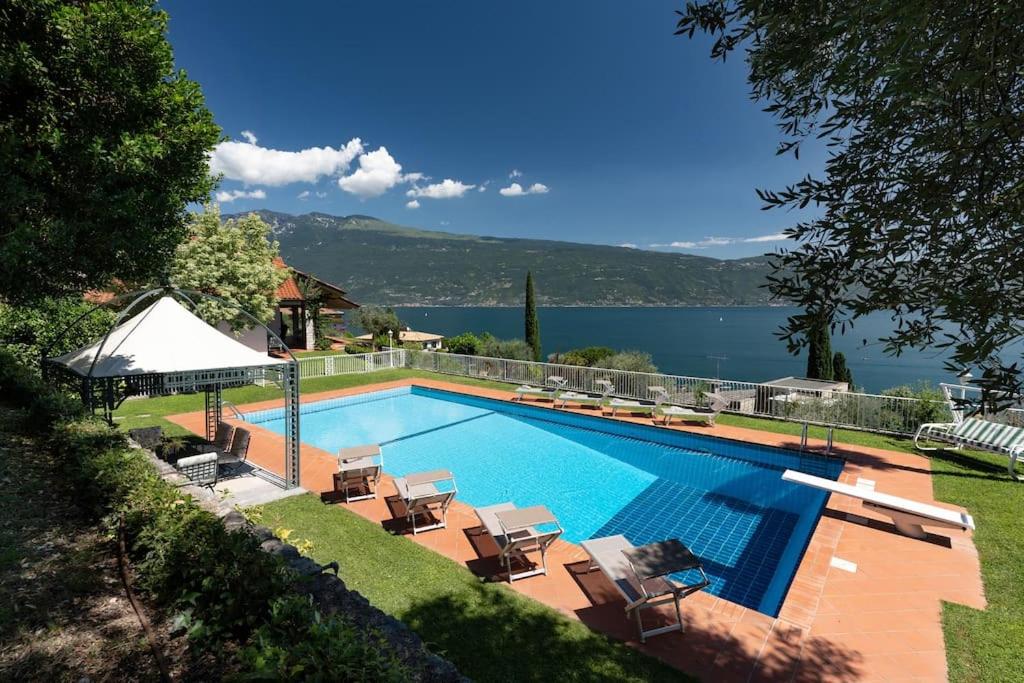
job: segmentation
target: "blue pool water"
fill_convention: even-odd
[[[565,538],[572,542],[621,533],[636,545],[677,537],[702,558],[715,595],[774,616],[777,612],[822,509],[825,493],[780,480],[783,469],[791,468],[835,479],[843,467],[840,460],[685,433],[416,387],[397,389],[303,405],[300,440],[331,452],[347,446],[378,442],[382,447],[385,471],[398,476],[442,467],[455,473],[460,499],[475,507],[511,500],[519,507],[544,503],[562,523]],[[281,409],[246,414],[248,420],[279,433],[285,432]]]

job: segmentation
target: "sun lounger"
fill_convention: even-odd
[[[661,387],[650,387],[651,392],[656,395],[654,415],[656,420],[658,415],[663,418],[662,424],[668,426],[673,418],[693,422],[704,422],[713,427],[717,417],[728,405],[728,401],[715,393],[707,394],[711,406],[707,409],[697,409],[672,404],[668,402],[670,398],[667,392]]]
[[[562,529],[553,514],[544,505],[518,509],[512,501],[475,509],[481,525],[494,540],[499,548],[499,561],[506,567],[510,584],[516,579],[547,573],[546,562],[546,552],[550,545],[562,534]],[[528,562],[527,555],[531,552],[540,552],[541,563],[539,567],[531,564],[533,568],[513,573],[512,564],[513,560],[520,560]],[[543,530],[538,527],[548,528]]]
[[[910,537],[921,539],[927,536],[922,527],[929,526],[967,530],[975,530],[974,519],[967,513],[950,510],[933,505],[878,492],[871,488],[846,484],[792,470],[786,470],[782,476],[782,480],[808,486],[862,500],[864,507],[881,513],[891,518],[897,530]]]
[[[334,487],[336,491],[343,491],[346,503],[350,502],[375,498],[383,467],[383,458],[379,444],[370,444],[340,449],[338,455],[338,471],[334,475]],[[349,494],[354,488],[364,492],[353,497]]]
[[[416,473],[396,478],[394,482],[398,495],[405,505],[405,515],[413,530],[414,535],[419,532],[446,527],[446,517],[447,511],[457,492],[454,476],[447,470],[436,470],[428,472]],[[434,521],[422,526],[417,525],[418,516],[425,516]],[[436,519],[439,513],[440,519]]]
[[[536,398],[554,400],[557,393],[566,384],[566,380],[559,376],[549,376],[546,380],[546,386],[542,387],[537,387],[526,384],[519,386],[515,391],[516,396],[521,402],[527,396],[532,396]]]
[[[614,398],[609,401],[608,405],[611,409],[612,416],[616,415],[618,411],[630,413],[643,413],[652,414],[656,407],[656,404],[652,402],[644,402],[618,398]]]
[[[645,642],[647,637],[671,632],[684,630],[680,607],[682,599],[707,587],[710,582],[699,559],[680,541],[673,539],[636,547],[621,535],[582,541],[581,545],[590,557],[589,571],[599,567],[627,602],[625,608],[627,616],[632,613],[635,618],[641,642]],[[666,626],[645,630],[642,621],[641,610],[669,603],[674,603],[676,622]],[[690,571],[697,572],[700,578],[695,584],[683,584],[668,577],[672,575]]]
[[[251,435],[248,430],[241,428],[236,428],[233,433],[230,447],[227,451],[217,450],[217,458],[218,466],[226,468],[230,472],[240,467],[246,461],[251,439]]]
[[[975,418],[967,418],[957,423],[925,423],[920,426],[914,438],[915,448],[924,451],[932,451],[938,448],[920,445],[922,440],[933,440],[949,444],[958,449],[964,446],[1001,454],[1009,457],[1008,469],[1009,475],[1020,482],[1021,478],[1016,472],[1016,464],[1024,450],[1024,428],[994,422]]]
[[[179,459],[175,465],[176,469],[188,478],[192,484],[212,488],[218,481],[218,455],[213,452],[200,454]]]
[[[587,405],[601,407],[607,399],[609,395],[614,389],[613,385],[607,381],[599,381],[594,384],[600,386],[603,392],[599,395],[570,391],[562,391],[557,395],[556,406],[564,408],[569,403],[574,403],[582,406]]]

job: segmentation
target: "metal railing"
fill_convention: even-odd
[[[660,374],[432,352],[404,351],[407,367],[439,373],[518,384],[541,384],[549,376],[559,376],[565,379],[565,389],[599,393],[598,380],[609,380],[615,387],[613,396],[644,400],[651,399],[650,387],[664,387],[675,404],[696,406],[707,406],[709,393],[716,392],[728,400],[730,413],[889,433],[912,434],[922,422],[949,421],[951,417],[949,406],[943,401],[829,390],[803,390],[767,384],[687,376]]]

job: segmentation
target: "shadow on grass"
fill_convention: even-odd
[[[620,643],[616,643],[550,610],[531,603],[502,586],[490,584],[478,584],[456,593],[446,594],[413,604],[400,618],[409,625],[435,650],[452,660],[464,674],[477,681],[684,681],[692,679]]]

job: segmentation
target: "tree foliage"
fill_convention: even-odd
[[[391,307],[384,308],[376,306],[365,306],[356,310],[353,316],[353,322],[365,332],[370,334],[376,346],[399,345],[402,325],[396,313]]]
[[[619,352],[601,359],[594,363],[594,367],[604,368],[625,371],[652,373],[657,373],[658,369],[649,353],[638,351],[627,351]]]
[[[780,334],[794,351],[805,343],[815,320],[825,317],[844,330],[862,316],[882,310],[892,312],[893,330],[882,339],[889,354],[926,346],[950,351],[949,370],[979,366],[982,388],[1020,390],[1021,369],[1017,362],[1000,358],[1000,352],[1021,336],[1024,313],[1024,62],[1024,3],[878,0],[769,3],[752,0],[694,0],[680,14],[677,33],[692,36],[698,31],[712,35],[711,57],[721,59],[738,49],[745,50],[752,96],[775,118],[783,137],[778,152],[798,154],[802,143],[820,139],[830,151],[823,175],[807,177],[783,189],[758,191],[768,208],[819,207],[818,217],[795,224],[786,232],[799,246],[777,256],[769,288],[776,296],[800,305],[805,313],[791,317]]]
[[[467,355],[477,355],[481,340],[477,336],[470,332],[464,332],[464,333],[451,337],[445,340],[445,347],[451,353]]]
[[[525,288],[525,341],[531,347],[533,354],[532,360],[541,360],[542,356],[542,349],[540,337],[539,322],[536,306],[536,302],[532,272],[528,271],[527,274]]]
[[[841,351],[834,352],[832,364],[833,368],[833,377],[835,381],[846,382],[851,391],[855,388],[851,369],[848,367],[845,355]]]
[[[821,320],[808,332],[808,349],[806,377],[814,379],[829,380],[834,379],[833,355],[831,349],[831,337],[828,324]]]
[[[184,289],[190,289],[217,296],[229,302],[229,306],[205,299],[195,301],[198,315],[211,324],[226,320],[237,330],[252,326],[252,322],[238,312],[239,307],[264,323],[272,319],[277,305],[276,290],[288,274],[274,265],[273,261],[278,255],[278,243],[268,241],[271,227],[254,213],[222,222],[219,209],[211,204],[202,212],[193,214],[189,226],[189,237],[179,245],[174,257],[171,272],[172,283]]]
[[[106,334],[115,319],[113,312],[106,309],[99,309],[86,317],[62,339],[58,340],[59,335],[78,318],[95,306],[77,297],[47,298],[16,306],[0,303],[0,345],[10,353],[24,366],[38,370],[41,357],[49,348],[49,355],[54,356],[69,352]]]
[[[488,335],[480,340],[479,355],[487,357],[529,361],[534,360],[534,349],[522,339],[501,340]]]
[[[206,198],[214,183],[208,172],[207,154],[221,136],[197,84],[174,70],[172,49],[166,39],[167,15],[155,9],[153,0],[98,0],[90,3],[53,0],[7,0],[0,11],[0,256],[0,295],[10,301],[63,295],[106,286],[113,278],[140,282],[160,274],[186,233],[186,205]]]
[[[590,346],[571,350],[557,356],[553,361],[561,364],[581,366],[592,366],[604,359],[615,355],[615,350],[609,347],[599,346]]]

